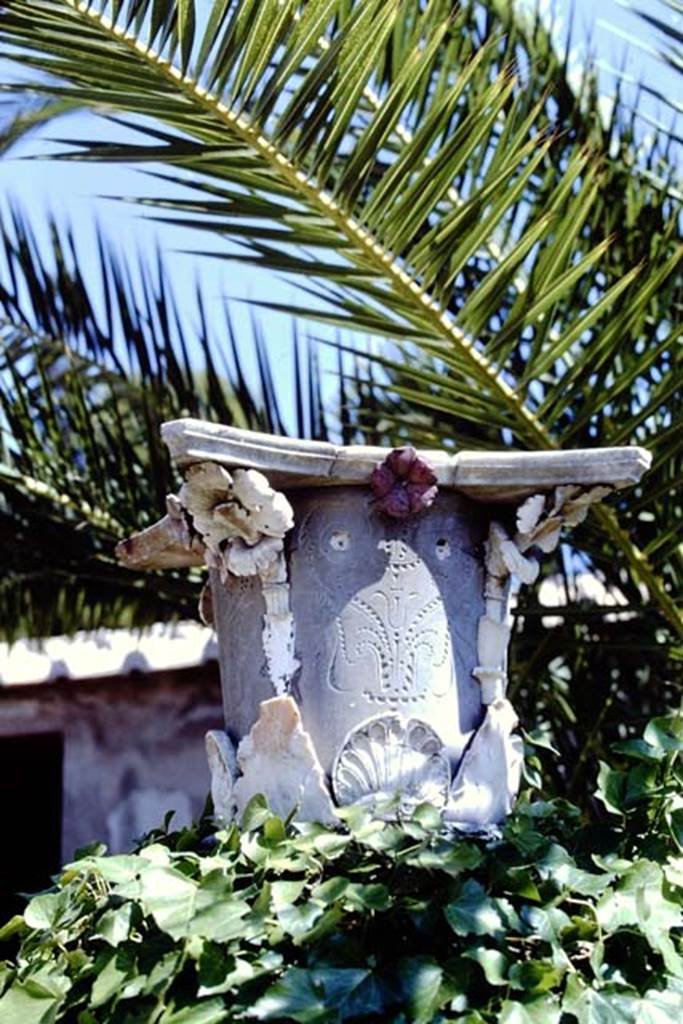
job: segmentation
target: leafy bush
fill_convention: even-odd
[[[152,832],[133,855],[106,856],[103,847],[89,848],[63,870],[53,889],[32,899],[23,915],[6,924],[1,937],[22,939],[16,962],[4,964],[0,981],[1,1024],[210,1024],[238,1020],[317,1022],[360,1021],[546,1024],[577,1021],[583,1024],[674,1024],[683,1014],[682,908],[683,904],[682,716],[651,721],[642,739],[620,745],[615,767],[602,766],[597,796],[605,808],[605,821],[584,822],[572,804],[534,799],[528,788],[501,835],[487,838],[450,837],[439,830],[436,811],[425,804],[400,825],[373,819],[363,808],[345,809],[345,830],[282,822],[256,797],[241,823],[214,834],[209,816],[189,830]]]

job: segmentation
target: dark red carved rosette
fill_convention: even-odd
[[[438,492],[436,475],[427,461],[419,457],[414,448],[407,446],[392,450],[385,460],[373,470],[370,481],[372,490],[376,500],[376,508],[381,512],[393,518],[404,519],[424,511],[432,505]]]

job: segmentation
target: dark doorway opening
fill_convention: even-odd
[[[50,876],[59,871],[61,854],[62,788],[63,764],[63,736],[57,732],[40,734],[0,737],[0,812],[2,816],[2,841],[0,845],[0,920],[6,921],[9,916],[22,911],[25,903],[19,894],[39,891],[50,884]]]

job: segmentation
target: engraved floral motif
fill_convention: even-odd
[[[371,718],[350,733],[335,760],[332,772],[333,791],[338,804],[344,805],[353,803],[372,804],[398,799],[399,811],[407,813],[423,801],[438,807],[444,806],[448,797],[451,776],[449,760],[439,736],[431,726],[417,719],[407,719],[398,713]]]
[[[397,539],[379,541],[379,547],[389,555],[388,562],[382,579],[352,598],[336,621],[339,660],[349,668],[364,667],[368,681],[362,692],[367,700],[377,704],[409,704],[422,700],[429,691],[435,696],[443,696],[453,684],[453,662],[447,618],[441,595],[425,564],[409,545]],[[356,673],[341,670],[338,659],[331,666],[329,684],[334,689],[347,689],[340,679],[347,680]]]

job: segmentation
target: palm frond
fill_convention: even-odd
[[[273,432],[288,428],[317,438],[327,437],[328,425],[321,395],[320,373],[305,340],[295,335],[277,359],[292,358],[298,368],[291,400],[273,383],[274,371],[256,323],[250,335],[241,329],[239,343],[228,310],[223,324],[209,321],[200,291],[194,309],[180,311],[161,258],[154,266],[140,259],[138,274],[100,235],[97,258],[84,275],[85,260],[69,231],[52,222],[50,252],[41,245],[16,209],[8,223],[0,223],[0,540],[4,569],[0,593],[0,633],[5,638],[111,625],[139,625],[194,613],[199,580],[191,574],[142,575],[122,568],[114,560],[115,543],[156,518],[175,482],[158,433],[162,421],[182,415],[193,415]],[[258,373],[246,375],[241,361],[247,350],[257,353]],[[297,409],[296,423],[283,413],[283,401]]]
[[[13,96],[10,89],[6,97],[0,104],[0,156],[4,156],[20,141],[49,122],[73,111],[75,105],[67,98],[51,101],[26,102],[25,97]]]
[[[628,45],[659,61],[664,70],[669,71],[671,84],[675,83],[677,76],[683,75],[683,7],[679,0],[656,0],[649,10],[635,0],[616,0],[622,7],[640,19],[641,26],[654,35],[652,43],[646,42],[640,32],[629,32],[601,18],[601,25],[623,39]],[[668,137],[671,142],[680,145],[679,122],[683,107],[675,92],[655,87],[645,75],[636,81],[622,70],[607,67],[609,71],[622,79],[635,85],[638,91],[647,94],[673,116],[669,127],[653,121],[652,115],[641,109],[637,101],[633,113],[646,122],[657,127],[660,134]]]
[[[580,101],[562,89],[563,71],[537,21],[530,30],[497,22],[487,4],[385,0],[258,3],[254,0],[215,0],[204,19],[193,2],[49,0],[6,0],[0,34],[17,62],[42,74],[29,83],[34,92],[153,120],[152,148],[85,144],[71,154],[76,157],[163,162],[166,178],[192,187],[195,196],[184,202],[160,196],[157,207],[175,222],[200,226],[244,247],[243,258],[307,280],[322,297],[312,315],[416,346],[440,379],[429,389],[403,389],[401,395],[475,427],[482,441],[543,448],[649,436],[671,413],[671,396],[646,374],[639,391],[625,391],[616,367],[637,368],[641,351],[669,337],[666,358],[675,359],[672,310],[680,300],[676,204],[608,157],[628,128],[614,120],[605,131],[590,80]],[[681,624],[666,578],[607,510],[593,520],[672,623]],[[535,62],[527,81],[511,69],[521,50]],[[560,103],[563,130],[554,131]]]

